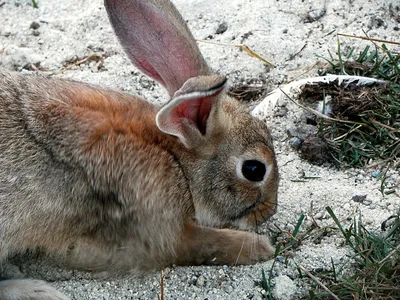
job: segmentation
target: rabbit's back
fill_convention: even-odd
[[[152,104],[135,97],[74,82],[30,76],[23,76],[5,72],[0,78],[0,215],[0,253],[3,258],[11,251],[37,246],[63,253],[83,235],[99,245],[113,243],[115,247],[124,245],[124,239],[129,240],[132,245],[136,243],[136,252],[144,254],[146,246],[142,240],[154,237],[154,241],[145,241],[152,243],[154,253],[161,253],[164,247],[175,247],[174,241],[178,238],[182,221],[179,212],[190,210],[192,205],[184,182],[180,182],[181,172],[171,153],[176,146],[173,138],[163,134],[155,128],[154,116],[157,110]],[[159,227],[159,232],[155,235],[153,230]],[[170,237],[169,241],[164,240],[163,235]],[[170,199],[179,199],[176,203]]]

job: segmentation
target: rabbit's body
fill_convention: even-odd
[[[185,186],[177,186],[179,182],[186,184],[180,167],[169,152],[184,151],[184,147],[173,141],[174,137],[160,132],[155,123],[156,106],[135,97],[74,82],[8,73],[0,76],[0,154],[1,169],[0,196],[0,239],[2,256],[15,249],[19,250],[34,246],[39,246],[65,252],[78,237],[98,239],[99,244],[118,245],[128,236],[130,240],[144,240],[152,246],[148,249],[143,249],[144,254],[154,251],[165,253],[176,247],[175,243],[180,239],[183,215],[193,214],[194,210]],[[158,233],[152,242],[153,232]],[[163,188],[154,189],[155,185]]]
[[[249,264],[269,258],[274,253],[267,238],[248,232],[218,228],[234,225],[243,228],[255,227],[275,212],[278,180],[277,168],[270,135],[265,123],[251,117],[243,105],[223,94],[226,78],[211,74],[182,18],[168,0],[106,0],[106,7],[117,34],[135,65],[165,86],[172,99],[160,109],[143,99],[118,92],[71,81],[34,76],[24,76],[0,70],[0,260],[29,248],[39,247],[73,267],[93,270],[140,271],[172,265],[209,264]],[[67,299],[48,285],[35,281],[0,281],[0,299]],[[175,49],[181,49],[185,55],[177,57]],[[150,47],[155,54],[145,54]],[[168,66],[170,60],[179,65]]]

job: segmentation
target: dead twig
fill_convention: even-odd
[[[283,90],[284,89],[279,88],[282,93],[291,101],[298,106],[307,111],[317,116],[318,117],[331,121],[337,122],[364,126],[364,124],[356,122],[338,119],[330,117],[311,108],[305,106],[301,104],[296,101]]]
[[[85,63],[89,61],[93,61],[94,60],[99,62],[99,64],[98,68],[100,68],[103,63],[104,59],[105,58],[101,55],[96,53],[93,53],[89,55],[80,60],[78,60],[71,64],[61,69],[61,71],[64,71],[73,69],[75,67]]]
[[[336,296],[333,292],[329,290],[329,288],[325,285],[318,279],[302,266],[303,265],[298,264],[298,267],[305,273],[313,280],[319,285],[327,292],[336,300],[340,300],[338,296]]]
[[[385,128],[389,130],[389,131],[393,131],[398,132],[399,130],[390,126],[384,124],[372,118],[369,118],[369,120],[370,122]]]
[[[371,41],[374,42],[386,43],[387,44],[400,45],[400,42],[394,42],[381,39],[377,39],[368,37],[358,36],[346,34],[338,33],[338,36],[348,37],[350,38],[354,38],[358,39]]]
[[[243,44],[229,44],[223,43],[213,42],[206,40],[196,40],[199,42],[217,45],[227,46],[231,47],[235,47],[239,48],[243,51],[250,55],[250,56],[258,59],[274,68],[276,67],[276,66],[265,58],[255,52],[248,47],[247,45]]]
[[[162,268],[160,275],[160,295],[158,295],[158,299],[160,300],[164,300],[164,272]]]
[[[379,261],[378,265],[381,265],[381,268],[385,262],[390,259],[390,257],[394,255],[396,252],[400,251],[400,244],[398,245],[397,246],[397,247],[392,250],[385,258],[380,261]]]

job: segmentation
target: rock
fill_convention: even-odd
[[[200,287],[204,287],[205,283],[205,279],[204,277],[200,275],[197,279],[196,284],[196,286]]]
[[[298,150],[300,149],[302,144],[302,140],[300,138],[296,137],[291,137],[293,138],[290,138],[288,142],[291,148],[296,149],[294,150]]]
[[[225,32],[228,28],[228,26],[226,22],[222,22],[224,23],[219,24],[218,28],[217,28],[215,33],[217,34],[221,34]]]
[[[30,25],[30,27],[28,28],[35,30],[39,28],[40,27],[40,23],[39,23],[35,21],[33,21]]]
[[[301,145],[301,150],[300,157],[312,163],[317,165],[321,165],[325,162],[329,161],[330,159],[328,143],[324,138],[316,136],[310,136],[305,139]]]
[[[308,12],[306,16],[305,17],[304,22],[307,23],[311,23],[320,20],[326,13],[326,9],[324,8],[320,9],[314,9]]]
[[[223,288],[223,289],[226,293],[231,294],[234,290],[234,288],[230,285],[225,285]]]
[[[288,223],[286,226],[286,229],[291,232],[293,232],[295,228],[296,227],[292,224]]]
[[[356,202],[361,203],[365,201],[367,196],[368,195],[354,195],[352,198],[353,201]]]
[[[272,293],[274,297],[274,299],[287,300],[295,299],[295,295],[297,290],[297,287],[293,281],[286,275],[281,275],[275,278],[275,285],[272,291]]]

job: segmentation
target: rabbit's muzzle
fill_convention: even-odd
[[[267,221],[270,217],[276,213],[277,208],[277,204],[276,197],[273,199],[263,199],[260,194],[260,200],[252,204],[246,208],[234,217],[234,221],[232,223],[242,229],[256,228]]]

